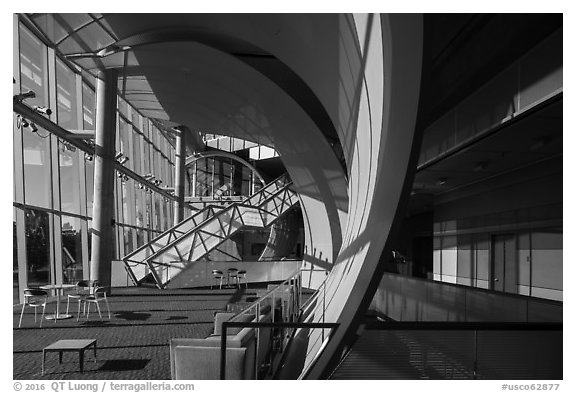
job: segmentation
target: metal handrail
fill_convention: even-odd
[[[324,323],[302,322],[238,322],[227,321],[222,323],[221,341],[220,376],[221,381],[226,379],[226,354],[227,336],[226,332],[227,328],[245,328],[249,327],[258,328],[291,328],[295,329],[302,328],[311,328],[332,329],[328,338],[328,340],[341,324],[337,323]],[[257,376],[258,371],[256,368],[255,372]]]
[[[224,209],[224,207],[216,205],[207,205],[193,214],[167,230],[157,236],[153,239],[147,243],[141,246],[122,258],[122,260],[133,261],[131,258],[138,253],[150,246],[151,243],[155,242],[164,237],[171,234],[178,228],[192,220],[206,211],[212,208],[220,209]],[[192,230],[197,226],[205,220],[203,220],[195,226]],[[183,236],[191,230],[182,233]]]
[[[248,327],[253,326],[257,328],[262,327],[277,327],[300,328],[306,327],[322,329],[322,337],[323,343],[313,359],[302,372],[301,376],[306,374],[311,367],[316,361],[320,354],[331,338],[334,331],[332,329],[327,337],[324,336],[324,329],[339,326],[339,323],[329,323],[325,322],[325,303],[322,307],[322,322],[278,322],[274,321],[274,312],[275,302],[274,295],[278,289],[285,285],[291,285],[293,281],[297,287],[294,291],[297,297],[296,304],[300,305],[301,295],[301,277],[302,271],[299,270],[287,279],[270,290],[262,296],[253,304],[232,317],[229,321],[223,323],[223,328],[222,337],[224,337],[224,323],[231,327]],[[251,311],[255,310],[255,320],[258,321],[260,316],[260,308],[264,300],[272,296],[272,322],[268,323],[260,322],[236,322],[235,320],[241,315],[247,314]],[[305,314],[306,309],[317,299],[321,291],[325,292],[325,288],[328,276],[326,277],[312,296],[302,305],[292,308],[292,314],[290,319],[296,320]],[[225,363],[225,343],[221,348],[221,377],[225,379],[225,373],[222,375],[222,368]],[[256,342],[255,364],[258,365],[259,328]],[[226,339],[222,338],[223,342]]]
[[[554,331],[563,331],[563,323],[555,322],[463,322],[456,321],[452,322],[424,321],[426,322],[412,321],[385,321],[387,322],[374,323],[366,326],[366,330],[457,330],[491,330],[514,331],[533,331],[537,330]]]
[[[250,306],[236,314],[227,322],[234,322],[239,316],[254,313],[256,322],[260,320],[261,308],[262,303],[267,299],[271,298],[271,312],[272,324],[278,324],[275,320],[276,293],[280,288],[282,300],[280,304],[281,316],[282,320],[285,316],[284,313],[284,289],[287,284],[291,288],[289,297],[289,301],[293,304],[289,309],[289,313],[288,317],[289,321],[293,322],[297,320],[299,315],[302,291],[301,284],[301,272],[299,269],[283,281],[269,290]],[[260,330],[257,328],[256,339],[256,348],[254,361],[255,365],[259,364]],[[283,320],[279,323],[285,323]],[[256,371],[257,374],[257,366]]]
[[[325,278],[316,291],[301,307],[301,314],[303,317],[306,313],[306,310],[319,295],[322,288],[326,286],[327,280],[329,276],[329,275],[325,277]],[[323,315],[325,312],[325,308],[323,305]],[[324,289],[324,294],[325,292],[325,287]]]
[[[271,289],[263,295],[255,302],[251,305],[234,316],[232,320],[240,316],[241,315],[248,314],[250,310],[256,309],[258,312],[260,306],[263,301],[275,293],[281,286],[286,285],[291,285],[289,281],[296,280],[299,284],[301,281],[301,272],[299,269],[297,272],[293,273],[290,277],[286,279],[282,282]],[[301,292],[298,290],[298,296],[301,296]],[[274,308],[274,298],[272,306]]]
[[[322,322],[320,323],[325,323],[326,303],[325,297],[326,291],[326,286],[329,276],[328,274],[318,288],[314,295],[310,297],[302,307],[301,310],[301,315],[305,318],[309,317],[307,315],[308,310],[316,301],[322,291],[322,316],[321,314]],[[333,331],[331,331],[329,335],[325,337],[324,329],[322,329],[322,343],[320,347],[316,352],[313,358],[307,366],[303,369],[298,378],[298,379],[302,379],[309,371],[312,367],[317,361],[326,346],[331,339]]]
[[[288,174],[285,173],[269,183],[245,201],[232,203],[224,208],[216,206],[220,211],[213,209],[213,213],[187,231],[178,236],[172,241],[164,245],[153,251],[151,255],[146,256],[142,261],[137,261],[147,264],[159,287],[162,287],[161,280],[153,265],[162,265],[154,260],[156,257],[167,250],[171,249],[174,245],[179,243],[190,234],[206,225],[209,222],[235,206],[240,206],[253,203],[258,203],[258,205],[250,205],[245,207],[260,209],[260,206],[275,198],[279,193],[284,191],[291,183]],[[211,207],[208,206],[157,237],[153,241],[146,244],[141,247],[122,259],[126,263],[129,261],[134,261],[132,257],[146,248],[155,240],[170,235],[178,227],[194,218],[198,217],[200,214]],[[274,191],[267,191],[272,195],[265,195],[266,190],[269,190],[275,187]],[[135,278],[135,274],[130,274],[131,277]],[[263,195],[263,199],[258,199]]]
[[[130,258],[140,251],[144,250],[151,243],[163,237],[172,232],[177,228],[183,225],[199,215],[210,208],[223,209],[227,208],[228,206],[224,207],[216,204],[210,204],[205,206],[200,210],[196,212],[189,217],[181,221],[153,239],[153,240],[141,246],[127,255],[122,258],[122,260],[130,260]],[[255,195],[262,191],[268,186],[276,183],[286,176],[286,174],[283,174],[273,181],[254,194]],[[203,223],[206,219],[196,225],[196,227]],[[191,229],[182,234],[184,235],[191,231]],[[251,197],[247,197],[246,200],[250,198]],[[243,203],[243,201],[238,203]],[[162,250],[160,248],[158,251]],[[210,217],[206,218],[209,219]]]
[[[192,229],[188,231],[183,235],[176,239],[172,242],[160,248],[154,253],[150,256],[146,257],[144,261],[149,261],[159,253],[164,251],[175,244],[181,242],[185,236],[201,227],[207,222],[222,214],[226,211],[236,206],[244,206],[240,203],[234,202],[224,208],[218,212],[216,212],[211,216],[199,223]],[[260,204],[262,204],[270,200],[276,196],[284,187],[290,184],[289,182],[272,193],[273,195],[269,197],[262,200]],[[253,208],[259,208],[259,205],[250,205],[244,207]],[[252,195],[255,196],[266,188],[263,188],[256,193]],[[270,185],[276,182],[275,180],[267,185]]]

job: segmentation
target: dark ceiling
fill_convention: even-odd
[[[463,14],[426,14],[425,19],[425,60],[420,125],[425,128],[524,54],[552,33],[562,27],[562,14],[485,14],[481,15]],[[557,99],[495,129],[474,143],[419,169],[415,176],[408,215],[421,214],[432,210],[434,204],[459,190],[465,189],[489,179],[546,162],[553,163],[553,171],[562,171],[563,125],[562,94]]]
[[[562,154],[563,142],[562,128],[563,118],[562,99],[556,101],[492,133],[466,148],[462,149],[430,166],[417,172],[413,187],[414,193],[439,195],[517,169],[560,156]],[[445,180],[444,184],[440,184],[440,179]]]
[[[563,14],[424,14],[424,52],[423,89],[423,125],[429,124],[441,116],[450,108],[481,86],[563,25]]]

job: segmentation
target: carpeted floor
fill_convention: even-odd
[[[27,306],[21,328],[18,328],[21,307],[13,307],[13,379],[18,380],[38,379],[57,380],[63,379],[116,380],[170,380],[169,339],[177,337],[188,337],[203,338],[212,333],[214,311],[225,309],[227,304],[244,301],[248,297],[253,297],[256,292],[252,289],[213,289],[161,290],[150,288],[114,288],[109,300],[111,318],[109,319],[105,303],[101,303],[103,319],[92,309],[88,320],[82,317],[77,323],[76,318],[77,303],[71,301],[70,312],[74,317],[70,319],[55,321],[44,320],[41,328],[34,321],[34,311]],[[96,339],[98,350],[96,363],[90,350],[86,352],[84,363],[84,373],[79,372],[79,353],[64,353],[63,363],[59,365],[57,353],[47,353],[45,375],[41,376],[42,349],[54,342],[63,339],[87,339]],[[46,313],[54,313],[55,301],[47,305]],[[61,314],[66,310],[66,295],[60,302]]]

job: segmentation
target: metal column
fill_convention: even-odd
[[[96,89],[97,100],[96,107],[96,118],[94,168],[94,191],[93,216],[90,273],[91,279],[98,280],[101,286],[111,286],[111,266],[114,250],[114,176],[116,121],[117,85],[118,72],[114,68],[99,72]]]
[[[186,138],[185,136],[188,131],[186,127],[180,126],[178,129],[178,133],[176,137],[175,172],[175,195],[178,199],[174,205],[174,226],[184,219],[184,196],[185,190],[184,183],[185,185],[186,162]]]

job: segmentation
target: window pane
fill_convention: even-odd
[[[65,143],[59,142],[59,156],[60,178],[61,210],[66,212],[80,214],[80,190],[79,167],[79,156],[76,148]]]
[[[144,197],[146,205],[145,216],[145,220],[143,223],[142,227],[151,228],[153,227],[152,214],[152,194],[148,192],[144,192]]]
[[[119,123],[120,149],[119,151],[123,153],[125,157],[129,157],[129,161],[124,165],[131,169],[133,168],[133,158],[130,151],[129,145],[129,141],[131,129],[128,125],[124,120],[120,118]]]
[[[133,251],[134,249],[132,238],[132,233],[133,229],[125,227],[124,230],[124,255],[126,255]]]
[[[46,73],[47,54],[46,47],[24,27],[20,24],[20,62],[21,84],[21,92],[24,93],[30,91],[35,91],[36,97],[31,99],[27,99],[26,104],[33,105],[47,106],[47,92],[46,85],[47,71]]]
[[[147,118],[143,118],[142,126],[142,130],[145,137],[149,139],[150,139],[149,135],[149,131],[148,120]]]
[[[78,98],[76,92],[76,74],[61,62],[57,59],[56,66],[57,90],[57,100],[58,124],[62,127],[68,130],[74,130],[78,129],[77,102]]]
[[[88,259],[90,262],[91,258],[91,245],[92,235],[91,237],[92,229],[92,220],[88,219],[90,220],[87,220],[88,232]]]
[[[144,141],[144,164],[143,173],[147,174],[150,173],[150,144],[146,141]]]
[[[169,220],[169,202],[165,201],[162,205],[164,212],[163,219],[164,229],[166,230],[172,226],[171,224],[172,224]]]
[[[163,228],[162,229],[161,216],[161,198],[159,194],[154,193],[155,211],[155,216],[154,225],[153,229],[161,231]]]
[[[27,257],[28,287],[38,287],[42,285],[50,284],[51,280],[50,265],[50,243],[49,216],[47,212],[34,209],[26,209],[25,218],[26,248]]]
[[[25,202],[30,205],[50,208],[51,183],[50,168],[51,164],[50,159],[50,136],[49,132],[39,127],[37,132],[32,132],[29,127],[23,130],[24,164],[25,192]]]
[[[85,130],[95,130],[95,114],[96,110],[95,97],[95,92],[85,84],[83,86],[83,124]]]
[[[135,198],[136,206],[136,222],[131,224],[135,224],[137,226],[141,227],[145,226],[145,212],[143,196],[144,193],[139,187],[134,189]]]
[[[122,183],[122,190],[123,220],[122,222],[126,224],[134,224],[134,220],[132,216],[132,210],[133,202],[130,197],[130,187],[133,187],[134,183],[130,180]]]
[[[143,245],[146,239],[145,231],[142,229],[136,229],[137,242],[136,247],[137,248]]]
[[[86,191],[86,197],[87,215],[91,217],[93,216],[93,212],[94,178],[94,161],[85,161]]]
[[[142,172],[141,168],[141,164],[140,160],[141,154],[140,147],[141,149],[141,137],[137,132],[133,131],[133,148],[134,150],[130,159],[133,160],[133,165],[134,171],[138,174],[147,174]]]
[[[162,157],[160,153],[161,152],[155,151],[154,169],[153,170],[152,174],[156,175],[157,176],[161,176],[161,163]]]
[[[140,123],[140,116],[137,111],[133,109],[132,114],[132,120],[133,126],[139,129],[141,128]]]
[[[16,209],[17,208],[13,207],[13,304],[19,304],[19,279],[18,258],[18,245],[17,234],[16,213]]]
[[[81,219],[62,215],[62,259],[63,283],[75,283],[83,278],[82,249]]]

